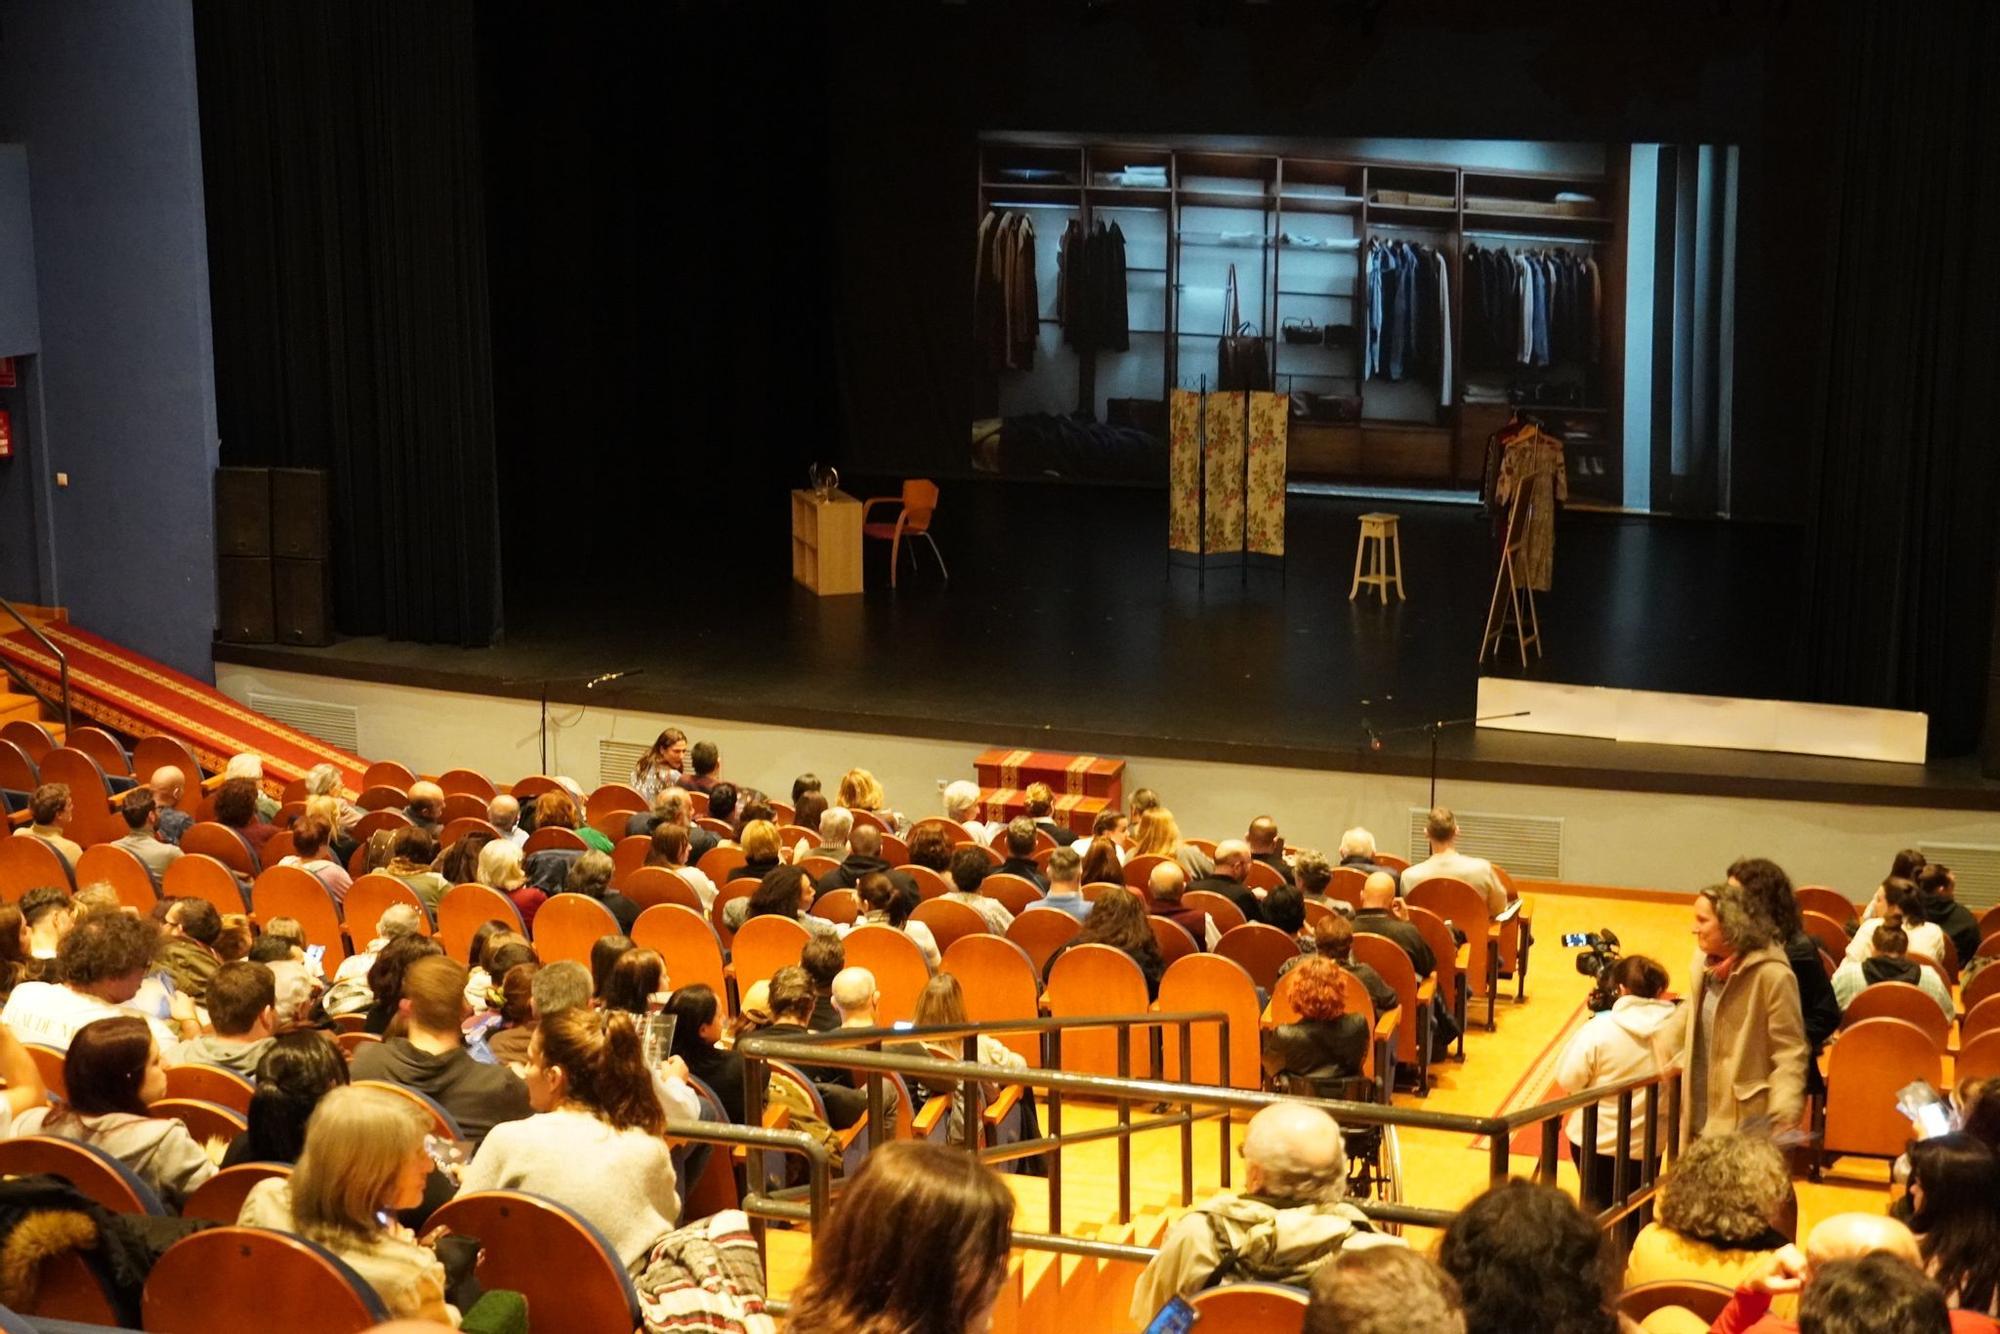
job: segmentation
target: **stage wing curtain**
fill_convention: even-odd
[[[1811,414],[1800,414],[1813,433],[1812,541],[1803,678],[1817,697],[1833,702],[1928,711],[1933,755],[1965,754],[1978,740],[1993,602],[1996,501],[2000,501],[2000,453],[1989,390],[2000,358],[2000,293],[1993,229],[2000,142],[1998,7],[1983,0],[1956,0],[1922,16],[1862,0],[1842,5],[1842,74],[1820,391]]]
[[[196,0],[196,33],[222,459],[225,464],[323,467],[332,475],[336,624],[345,632],[462,645],[488,645],[501,628],[499,547],[477,47],[472,0],[288,0],[283,5]]]

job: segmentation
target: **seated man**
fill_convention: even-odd
[[[796,1037],[804,1035],[818,995],[805,968],[794,965],[781,968],[769,980],[767,1003],[774,1022],[759,1031],[759,1037]],[[867,1112],[867,1092],[853,1086],[844,1068],[804,1062],[791,1063],[814,1084],[827,1108],[828,1123],[835,1129],[848,1128]]]
[[[830,807],[820,815],[817,845],[807,851],[806,856],[844,861],[852,851],[850,843],[854,823],[852,813],[844,807]],[[877,847],[879,856],[879,830],[877,834]]]
[[[703,740],[695,743],[690,751],[691,771],[680,775],[679,786],[685,789],[711,794],[721,780],[719,747],[712,741]],[[720,815],[715,818],[728,818]]]
[[[1156,1255],[1137,1281],[1130,1310],[1132,1321],[1143,1326],[1173,1295],[1191,1296],[1212,1286],[1253,1281],[1301,1286],[1309,1282],[1319,1266],[1337,1254],[1356,1252],[1371,1246],[1404,1245],[1400,1238],[1376,1232],[1359,1209],[1344,1201],[1348,1169],[1339,1124],[1317,1107],[1288,1102],[1264,1107],[1248,1123],[1242,1149],[1244,1160],[1242,1192],[1225,1191],[1174,1222]]]
[[[831,992],[833,1004],[839,1015],[839,1028],[873,1028],[881,1026],[877,1014],[881,993],[871,970],[857,966],[844,968],[833,980]]]
[[[1343,832],[1337,852],[1339,866],[1358,870],[1371,875],[1379,871],[1390,875],[1398,897],[1405,892],[1400,873],[1394,868],[1376,862],[1376,842],[1373,833],[1361,826]]]
[[[1151,915],[1164,917],[1187,930],[1199,949],[1213,951],[1222,934],[1209,913],[1185,907],[1186,874],[1177,862],[1167,861],[1155,866],[1149,874],[1148,886]]]
[[[1409,921],[1407,906],[1397,895],[1394,880],[1387,871],[1378,871],[1370,874],[1361,891],[1361,905],[1352,918],[1354,933],[1379,935],[1394,941],[1409,957],[1419,983],[1431,975],[1437,965],[1433,953],[1419,929]]]
[[[79,917],[71,896],[63,889],[52,886],[35,886],[22,896],[18,905],[28,932],[27,953],[31,959],[52,961],[57,958],[63,939],[70,933]]]
[[[1354,910],[1345,900],[1328,898],[1327,891],[1332,879],[1333,866],[1319,851],[1304,848],[1296,853],[1294,863],[1295,883],[1306,901],[1320,903],[1338,912],[1351,915]]]
[[[954,887],[941,897],[968,905],[980,914],[990,932],[1003,936],[1013,921],[1013,914],[1004,904],[982,892],[980,888],[991,867],[988,857],[977,848],[968,845],[957,848],[952,855],[948,875]]]
[[[1028,905],[1030,910],[1047,909],[1065,912],[1080,922],[1087,918],[1092,905],[1083,897],[1081,879],[1081,858],[1072,848],[1060,847],[1051,854],[1047,868],[1050,883],[1042,899]]]
[[[1955,876],[1944,864],[1930,863],[1923,867],[1916,878],[1920,893],[1919,901],[1928,920],[1939,927],[1952,941],[1962,961],[1969,961],[1976,956],[1982,939],[1978,919],[1955,898]]]
[[[405,812],[412,824],[425,829],[436,839],[442,832],[445,795],[441,787],[435,782],[421,780],[412,784],[408,792],[408,803]]]
[[[1316,948],[1316,938],[1307,926],[1304,899],[1301,892],[1287,883],[1267,891],[1263,901],[1266,924],[1283,931],[1294,939],[1299,946],[1301,953],[1313,953]]]
[[[1247,870],[1252,855],[1249,846],[1244,840],[1224,840],[1217,845],[1212,873],[1190,883],[1187,889],[1220,893],[1231,900],[1243,913],[1247,923],[1262,923],[1264,919],[1261,901],[1246,884]]]
[[[193,1039],[182,1048],[182,1063],[218,1066],[254,1081],[259,1063],[272,1044],[276,1026],[276,983],[271,969],[262,963],[239,961],[222,965],[208,981],[207,1005],[214,1034]]]
[[[407,1036],[365,1045],[356,1051],[350,1065],[353,1080],[382,1080],[422,1092],[438,1102],[455,1119],[466,1138],[477,1144],[495,1124],[525,1118],[532,1113],[526,1084],[508,1068],[480,1063],[464,1049],[461,1025],[471,1011],[463,996],[469,973],[466,966],[444,955],[420,957],[406,969],[399,1012],[408,1022]]]
[[[196,822],[194,816],[178,807],[184,792],[185,774],[176,766],[160,766],[151,774],[149,784],[158,812],[156,831],[162,841],[178,845],[183,834]]]
[[[495,796],[489,803],[486,816],[488,823],[492,824],[501,836],[519,845],[524,845],[529,833],[521,827],[521,808],[519,800],[512,795],[503,793]]]
[[[1425,831],[1432,855],[1401,874],[1400,883],[1404,893],[1430,879],[1454,879],[1468,884],[1485,895],[1489,914],[1496,916],[1505,910],[1514,897],[1501,882],[1490,861],[1457,852],[1455,844],[1459,833],[1455,817],[1449,809],[1437,806],[1428,815]]]
[[[166,940],[161,959],[178,990],[192,998],[198,1005],[205,1004],[207,984],[223,962],[212,948],[222,929],[221,915],[214,905],[203,899],[182,898],[173,901],[165,914]]]
[[[124,1007],[137,995],[159,947],[159,929],[153,922],[121,912],[92,916],[77,924],[63,939],[55,964],[62,983],[22,982],[13,989],[0,1013],[0,1022],[25,1043],[38,1043],[67,1051],[75,1032],[98,1019],[130,1016],[138,1012]],[[201,1034],[193,1000],[183,993],[171,997],[170,1021],[146,1016],[165,1064],[177,1064],[182,1043]]]
[[[878,871],[897,876],[881,855],[881,831],[872,825],[863,825],[852,830],[848,840],[849,851],[841,864],[820,876],[814,887],[819,894],[857,886],[862,875]],[[823,831],[828,817],[822,816]]]
[[[150,788],[135,787],[125,793],[120,802],[120,812],[129,832],[112,844],[133,854],[147,870],[157,891],[165,871],[183,852],[176,844],[164,841],[157,835],[159,811]]]
[[[72,870],[82,854],[82,847],[62,832],[75,814],[69,786],[62,783],[43,783],[32,792],[29,807],[33,823],[17,830],[16,835],[36,838],[51,846]]]
[[[1876,1214],[1844,1213],[1825,1218],[1808,1233],[1804,1249],[1786,1246],[1751,1269],[1711,1328],[1721,1334],[1792,1334],[1812,1318],[1814,1329],[1833,1334],[1912,1334],[1916,1331],[1993,1331],[1994,1321],[1969,1311],[1950,1310],[1943,1324],[1945,1296],[1922,1275],[1923,1258],[1916,1238],[1904,1223]],[[1800,1294],[1800,1321],[1794,1322],[1769,1313],[1775,1296]],[[1851,1271],[1849,1266],[1868,1257],[1885,1267],[1872,1274]],[[1841,1317],[1828,1321],[1833,1306],[1845,1307]]]
[[[1037,825],[1025,815],[1009,822],[1004,830],[1003,849],[1007,857],[995,871],[1000,874],[1012,875],[1027,880],[1045,893],[1048,887],[1047,876],[1033,859],[1036,841]]]
[[[1259,816],[1250,823],[1245,839],[1250,849],[1252,860],[1260,862],[1274,870],[1289,884],[1295,883],[1294,868],[1284,855],[1284,842],[1275,820],[1268,816]]]
[[[1457,1283],[1431,1260],[1409,1248],[1377,1246],[1340,1254],[1318,1268],[1313,1277],[1302,1334],[1397,1334],[1418,1330],[1431,1334],[1464,1334],[1466,1326]]]

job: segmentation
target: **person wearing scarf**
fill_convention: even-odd
[[[1702,1134],[1760,1127],[1776,1136],[1797,1130],[1802,1112],[1808,1055],[1797,983],[1771,921],[1754,898],[1734,883],[1707,887],[1696,897],[1693,928],[1696,943],[1689,996],[1682,1008],[1678,1063],[1687,1075],[1681,1105],[1682,1145]]]

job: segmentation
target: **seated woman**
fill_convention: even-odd
[[[906,934],[923,954],[934,971],[941,964],[941,954],[933,934],[925,923],[912,920],[910,915],[922,900],[912,887],[884,872],[874,871],[863,875],[857,885],[857,892],[863,911],[862,924],[888,925]]]
[[[664,1004],[666,975],[663,957],[656,951],[644,948],[634,948],[623,952],[612,966],[604,984],[601,999],[602,1008],[609,1012],[620,1012],[635,1016],[645,1016],[657,1002]]]
[[[499,987],[496,1009],[500,1017],[498,1026],[488,1031],[486,1039],[487,1048],[498,1063],[513,1066],[526,1062],[536,1022],[533,995],[534,978],[540,970],[539,962],[520,962],[505,970]]]
[[[1283,977],[1312,957],[1324,957],[1358,978],[1367,990],[1377,1017],[1398,1007],[1401,997],[1369,964],[1352,959],[1353,926],[1345,916],[1335,913],[1321,918],[1309,931],[1314,947],[1311,952],[1286,961],[1280,969],[1279,976]]]
[[[426,1147],[429,1119],[415,1104],[389,1091],[345,1086],[328,1091],[309,1120],[303,1149],[290,1178],[261,1181],[247,1193],[237,1225],[292,1233],[327,1247],[374,1289],[394,1319],[437,1321],[453,1329],[460,1326],[460,1313],[446,1301],[447,1275],[434,1250],[393,1219],[395,1214],[421,1205],[433,1165]],[[490,1293],[479,1305],[506,1299]]]
[[[329,850],[333,829],[325,817],[308,811],[292,822],[294,854],[283,858],[279,864],[299,867],[314,875],[326,888],[337,904],[344,903],[345,894],[352,885],[352,879],[345,867],[331,857]]]
[[[934,825],[927,825],[913,830],[908,842],[909,864],[925,867],[942,875],[948,874],[952,853],[954,847],[944,830]]]
[[[732,878],[750,878],[761,879],[782,864],[780,842],[775,824],[767,820],[752,820],[743,827],[740,840],[746,859],[742,867],[733,874]]]
[[[1093,837],[1084,856],[1080,872],[1080,880],[1082,884],[1100,883],[1123,884],[1123,861],[1118,847],[1108,838]]]
[[[621,932],[629,934],[641,911],[638,905],[610,886],[616,868],[611,857],[604,852],[592,850],[580,854],[571,865],[563,884],[562,892],[585,895],[600,902],[611,912]]]
[[[1347,1082],[1361,1077],[1372,1034],[1364,1017],[1346,1011],[1340,967],[1330,959],[1311,955],[1298,964],[1286,989],[1300,1019],[1265,1031],[1262,1041],[1262,1063],[1267,1080],[1276,1090],[1310,1096],[1336,1098],[1351,1096]]]
[[[328,1091],[349,1084],[348,1064],[337,1046],[318,1030],[302,1030],[275,1038],[259,1062],[248,1115],[248,1128],[232,1141],[221,1163],[225,1167],[251,1162],[294,1163],[303,1149],[307,1121]]]
[[[1921,893],[1913,880],[1893,876],[1881,883],[1846,950],[1845,958],[1859,963],[1869,959],[1874,952],[1874,935],[1885,924],[1890,913],[1899,914],[1907,939],[1907,949],[1910,954],[1926,956],[1942,965],[1944,957],[1944,935],[1941,927],[1927,920]]]
[[[366,976],[367,987],[372,998],[367,1008],[363,1031],[379,1035],[386,1035],[400,1008],[405,971],[416,959],[444,953],[441,945],[430,936],[397,937],[388,942],[378,953]]]
[[[390,859],[382,869],[387,874],[403,882],[414,891],[435,923],[438,902],[452,886],[432,867],[439,854],[435,838],[420,825],[396,830],[390,845]]]
[[[450,885],[476,882],[480,855],[487,843],[495,841],[493,835],[483,830],[475,830],[464,835],[442,851],[437,863],[437,870]]]
[[[574,1008],[542,1019],[531,1042],[526,1079],[535,1116],[494,1127],[463,1174],[462,1191],[514,1189],[546,1196],[575,1210],[604,1233],[630,1271],[643,1263],[654,1242],[672,1227],[681,1207],[664,1132],[665,1118],[644,1060],[642,1038],[630,1015]]]
[[[933,977],[920,994],[915,1011],[916,1027],[964,1025],[968,1022],[961,984],[953,975],[946,973]],[[978,1063],[1008,1070],[1028,1069],[1027,1060],[996,1037],[980,1033],[977,1039]],[[923,1054],[946,1060],[964,1060],[965,1052],[963,1039],[939,1039],[919,1043]],[[957,1144],[962,1140],[964,1100],[960,1099],[951,1107],[947,1136],[950,1143]],[[958,1087],[951,1080],[938,1083],[922,1081],[930,1091],[955,1093]],[[998,1085],[987,1084],[984,1093],[989,1100],[1001,1091]]]
[[[149,1116],[148,1105],[166,1096],[166,1075],[151,1030],[143,1018],[100,1019],[82,1027],[72,1040],[64,1064],[66,1101],[56,1106],[35,1106],[16,1116],[11,1132],[16,1136],[47,1135],[93,1144],[121,1161],[147,1183],[168,1207],[177,1211],[187,1196],[218,1170],[179,1120]]]
[[[612,849],[612,843],[606,836],[584,823],[576,801],[567,791],[551,790],[536,799],[534,807],[534,827],[537,832],[547,828],[562,828],[570,830],[583,840],[588,849],[608,854]]]
[[[866,769],[854,768],[844,774],[839,784],[837,805],[851,811],[865,811],[883,818],[895,832],[907,831],[910,823],[902,814],[891,809],[880,782]]]
[[[668,1002],[667,1012],[677,1017],[671,1052],[683,1060],[691,1076],[702,1080],[720,1101],[729,1120],[739,1125],[745,1122],[744,1064],[740,1055],[717,1046],[722,1036],[723,1009],[712,987],[697,983],[677,989]]]
[[[1131,829],[1131,856],[1157,855],[1176,859],[1191,882],[1212,875],[1214,868],[1213,860],[1206,853],[1183,839],[1172,812],[1163,806],[1152,806],[1134,817]]]
[[[263,849],[277,830],[259,810],[261,790],[256,780],[245,777],[228,779],[218,787],[213,803],[214,821],[237,831],[249,845],[255,866],[261,869]]]
[[[1703,1135],[1687,1148],[1662,1178],[1655,1220],[1639,1231],[1628,1259],[1624,1286],[1660,1280],[1696,1280],[1734,1289],[1750,1270],[1790,1241],[1782,1226],[1795,1217],[1795,1200],[1784,1154],[1766,1137],[1751,1133],[1728,1132]]]
[[[1145,980],[1149,1000],[1156,1000],[1165,965],[1151,928],[1149,916],[1141,900],[1129,890],[1121,887],[1105,890],[1095,902],[1079,933],[1050,956],[1045,973],[1052,973],[1057,960],[1070,948],[1088,944],[1110,945],[1124,952],[1138,965]]]
[[[1908,957],[1910,936],[1901,912],[1891,907],[1885,915],[1866,924],[1870,929],[1873,953],[1860,960],[1849,954],[1832,975],[1832,984],[1836,999],[1843,1014],[1867,987],[1881,982],[1894,981],[1916,986],[1940,1006],[1948,1021],[1956,1016],[1950,994],[1938,972]]]
[[[521,846],[510,839],[489,840],[481,849],[476,874],[477,882],[506,895],[520,913],[525,927],[531,931],[535,914],[548,897],[542,889],[528,883],[524,868]]]
[[[783,864],[763,877],[757,890],[747,897],[734,900],[724,906],[725,921],[734,931],[753,916],[778,915],[791,917],[815,934],[838,936],[842,933],[834,923],[811,915],[808,911],[815,897],[812,879],[803,868]]]
[[[492,992],[498,979],[512,966],[533,959],[538,962],[528,938],[515,931],[505,922],[495,920],[484,923],[475,933],[467,954],[470,962],[465,989],[466,1001],[473,1011],[482,1012],[492,1007]]]
[[[323,809],[315,804],[315,799],[322,799],[331,804],[326,813],[334,831],[335,843],[345,842],[351,851],[353,844],[351,836],[354,827],[367,812],[347,799],[343,775],[337,767],[329,763],[322,763],[309,770],[304,777],[307,811],[317,813]]]
[[[691,847],[688,827],[679,824],[663,823],[654,827],[645,865],[659,867],[673,872],[693,888],[705,913],[712,907],[718,889],[708,875],[688,862]]]
[[[1995,1201],[2000,1199],[2000,1160],[1985,1142],[1961,1131],[1917,1141],[1908,1150],[1910,1170],[1908,1194],[1896,1207],[1907,1210],[1907,1222],[1917,1236],[1926,1268],[1955,1308],[1991,1316],[2000,1309],[2000,1213],[1996,1213]]]

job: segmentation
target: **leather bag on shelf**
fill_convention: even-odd
[[[1236,269],[1232,264],[1229,269],[1224,306],[1224,330],[1218,341],[1218,387],[1222,392],[1268,390],[1272,387],[1270,367],[1263,338],[1257,331],[1257,325],[1241,320]]]

